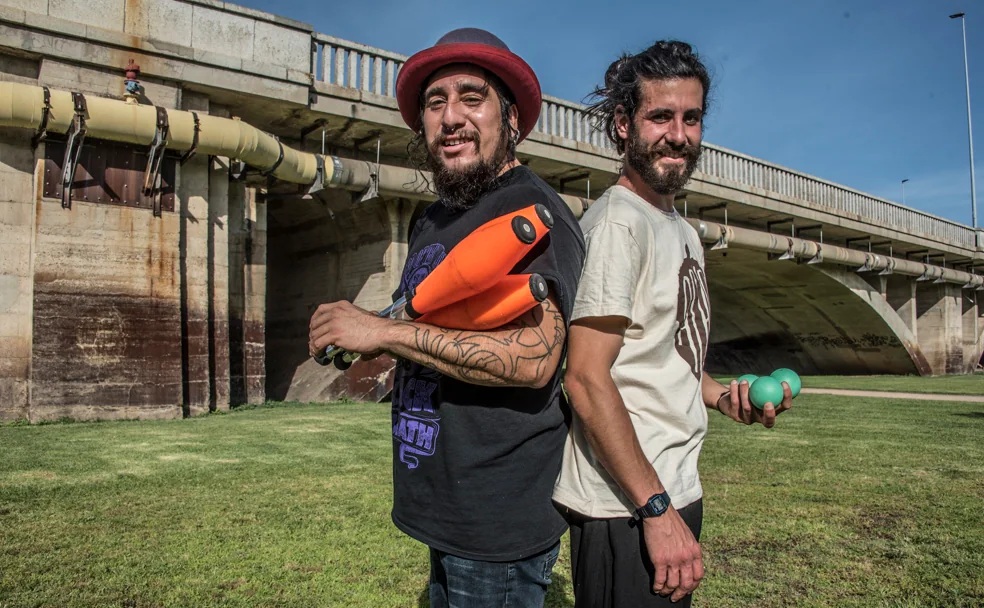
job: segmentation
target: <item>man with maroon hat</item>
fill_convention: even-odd
[[[428,207],[412,227],[403,277],[394,299],[418,285],[459,241],[490,219],[540,203],[554,215],[554,228],[515,269],[515,273],[540,273],[550,286],[547,300],[513,323],[493,331],[463,331],[379,318],[344,301],[320,306],[311,321],[310,351],[316,357],[330,344],[361,353],[388,352],[398,359],[393,391],[394,487],[393,521],[401,530],[430,547],[430,606],[504,607],[542,606],[566,523],[550,501],[560,467],[568,428],[568,410],[560,384],[560,364],[566,352],[566,333],[585,251],[582,233],[572,212],[544,181],[516,160],[515,148],[534,128],[542,105],[539,83],[532,69],[493,34],[470,28],[448,32],[437,44],[408,58],[397,79],[397,98],[402,117],[415,133],[413,149],[422,150],[439,202]]]

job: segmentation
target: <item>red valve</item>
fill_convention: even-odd
[[[131,58],[128,65],[124,68],[127,80],[135,80],[138,78],[140,71],[140,66],[134,63],[134,60]]]

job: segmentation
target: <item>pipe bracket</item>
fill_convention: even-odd
[[[279,148],[279,156],[277,160],[272,167],[262,172],[263,177],[270,177],[280,166],[284,159],[284,147],[278,136],[274,136],[274,137],[278,144]]]
[[[897,260],[893,257],[889,257],[887,261],[886,267],[880,272],[879,271],[879,276],[885,276],[892,275],[897,265]]]
[[[162,213],[159,188],[157,187],[162,163],[166,149],[169,130],[169,124],[167,110],[162,107],[155,107],[157,115],[156,130],[154,138],[150,145],[143,189],[144,195],[154,197],[153,212],[154,217],[160,217]]]
[[[786,239],[788,244],[786,252],[785,252],[778,257],[778,260],[785,260],[796,259],[793,249],[794,249],[794,243],[791,237]]]
[[[727,227],[721,227],[721,235],[718,240],[710,248],[710,250],[728,249],[728,240]]]
[[[32,140],[32,148],[36,149],[40,143],[46,139],[47,135],[47,126],[51,110],[51,99],[49,87],[43,87],[43,91],[44,107],[42,111],[42,118],[38,130]]]
[[[230,159],[229,170],[230,179],[237,182],[242,181],[246,178],[247,165],[241,159]]]
[[[315,155],[316,164],[317,166],[315,178],[313,182],[306,192],[309,194],[313,194],[326,188],[325,171],[325,158],[321,155]]]
[[[71,208],[71,193],[80,154],[87,130],[84,116],[87,112],[87,105],[83,93],[72,92],[72,97],[75,112],[68,133],[65,155],[63,162],[62,187],[62,207],[66,209]]]
[[[359,202],[365,202],[376,199],[380,197],[379,186],[380,162],[380,154],[381,140],[377,137],[376,163],[374,167],[370,167],[370,176],[369,185],[363,193]]]
[[[875,260],[873,255],[869,253],[865,253],[865,261],[863,265],[854,272],[860,273],[867,272],[874,270],[874,266]]]
[[[193,141],[191,146],[187,152],[180,158],[179,163],[182,166],[196,154],[199,141],[199,134],[201,130],[200,121],[197,113],[192,111],[191,113],[193,118],[194,124]]]
[[[808,265],[818,264],[823,262],[823,256],[822,247],[823,247],[822,243],[816,243],[817,250],[816,255],[804,262]]]

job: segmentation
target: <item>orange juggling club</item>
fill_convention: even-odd
[[[523,259],[552,228],[554,220],[549,210],[541,203],[497,217],[476,229],[452,248],[445,258],[422,282],[378,315],[393,318],[407,317],[416,319],[482,293],[500,282],[519,261]],[[456,311],[444,312],[445,318],[461,326],[469,316],[469,310],[481,313],[484,322],[501,319],[509,307],[522,300],[512,300],[499,309],[497,296],[491,294],[487,299]],[[318,363],[325,365],[343,350],[330,345],[322,356],[314,358]],[[531,283],[526,288],[527,294],[533,294],[534,290]],[[338,358],[336,365],[343,362]],[[506,291],[500,292],[504,298]]]
[[[539,274],[520,274],[506,276],[494,286],[480,293],[422,316],[416,321],[445,328],[482,331],[500,327],[516,319],[546,299],[548,290],[546,282]]]
[[[452,248],[445,259],[413,290],[406,297],[405,311],[410,318],[416,318],[482,292],[502,279],[549,231],[553,224],[553,217],[545,206],[538,204],[496,218],[478,228]]]

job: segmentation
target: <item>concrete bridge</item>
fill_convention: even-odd
[[[0,0],[0,82],[31,86],[37,117],[48,115],[47,129],[15,121],[9,108],[26,102],[20,92],[0,93],[0,163],[0,419],[173,417],[267,399],[383,398],[389,389],[389,362],[358,363],[344,376],[315,364],[306,356],[307,321],[317,303],[340,298],[382,309],[399,280],[410,221],[432,198],[407,164],[408,133],[393,98],[395,77],[406,57],[314,32],[309,25],[215,0]],[[782,364],[807,373],[966,373],[977,367],[984,349],[984,309],[981,302],[984,235],[969,227],[707,143],[700,168],[676,204],[706,241],[713,312],[709,368],[723,372],[767,371]],[[520,159],[555,187],[578,215],[617,175],[618,158],[580,105],[546,96],[537,128],[518,150]],[[277,157],[245,167],[237,158],[261,159],[258,151],[195,153],[203,117],[230,117],[277,136],[281,149],[327,162],[318,179],[287,179]],[[109,129],[96,99],[127,97],[124,69],[132,61],[140,66],[140,88],[129,102],[166,109],[173,127],[163,155],[159,122]],[[70,105],[44,114],[40,86]],[[92,127],[80,148],[72,144],[78,114]],[[154,160],[160,164],[160,187],[141,191]],[[177,122],[193,116],[196,136],[182,141]],[[80,155],[66,164],[66,147]]]

